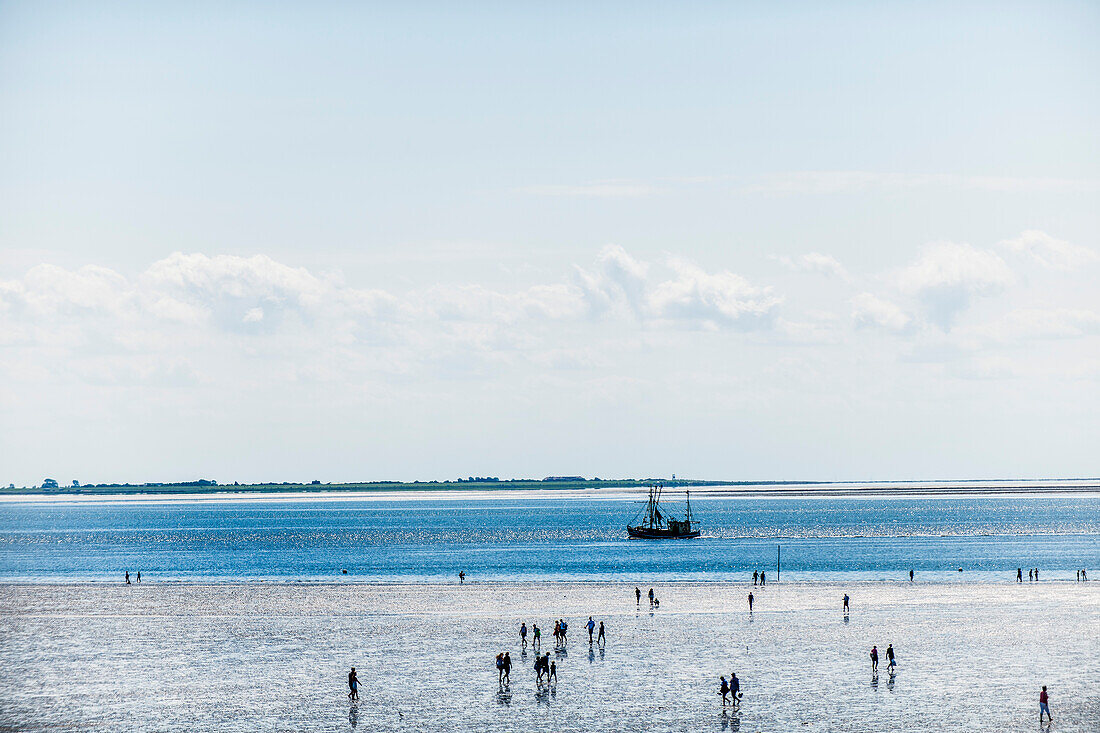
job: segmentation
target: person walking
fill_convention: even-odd
[[[636,587],[635,589],[636,599],[636,603],[639,607],[640,605],[640,601],[641,593],[640,588]]]
[[[729,685],[725,677],[723,675],[720,679],[720,693],[722,697],[722,702],[723,708],[728,707],[728,696],[730,689]]]
[[[654,592],[652,588],[650,588],[648,592],[648,596],[651,607],[653,605],[654,597]]]
[[[729,681],[731,697],[733,705],[737,705],[740,698],[740,682],[735,672],[731,672],[730,681]]]
[[[589,639],[590,646],[593,642],[593,636],[595,628],[595,623],[590,615],[586,625]]]
[[[519,632],[521,639],[521,648],[526,650],[527,644],[527,638],[528,630],[526,626],[525,622],[521,622],[521,626]]]
[[[126,571],[125,574],[125,584],[129,585],[131,584],[130,575],[128,571]]]
[[[498,653],[495,660],[495,665],[498,671],[498,683],[503,685],[504,670],[503,653]]]
[[[760,576],[760,583],[761,587],[766,585],[766,580],[765,573],[761,571]]]
[[[846,615],[849,611],[849,597],[846,593],[843,597],[843,610]]]
[[[1046,686],[1043,685],[1039,696],[1040,716],[1040,723],[1042,723],[1044,713],[1047,715],[1048,723],[1053,721],[1049,708],[1049,699]]]
[[[758,577],[759,575],[757,571],[753,571],[753,584],[755,587],[758,583]]]
[[[1017,581],[1018,583],[1022,583],[1022,568],[1018,568],[1017,575]]]
[[[541,632],[537,624],[533,624],[533,630],[532,649],[537,651],[541,649]]]
[[[597,638],[597,644],[602,646],[606,643],[605,634],[604,622],[600,621],[599,628]]]
[[[872,666],[872,670],[873,674],[877,672],[879,657],[877,647],[873,645],[872,649],[870,653],[870,657]]]
[[[348,682],[350,690],[348,696],[350,700],[355,701],[359,700],[358,689],[358,681],[355,667],[352,667],[348,675]]]
[[[909,574],[909,578],[910,582],[913,582],[914,578],[914,571],[910,568]]]
[[[509,652],[505,652],[503,658],[503,679],[505,684],[510,683],[510,669],[512,665]]]
[[[753,609],[754,597],[753,593],[751,591],[748,595],[748,605],[750,613],[751,613]]]
[[[895,654],[891,643],[888,647],[886,651],[886,655],[888,662],[888,670],[893,674],[896,664]]]

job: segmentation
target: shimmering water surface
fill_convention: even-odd
[[[222,583],[64,584],[0,584],[0,730],[208,731],[728,731],[1037,731],[1039,686],[1049,685],[1056,732],[1096,732],[1100,714],[1100,583],[1049,582],[1017,585],[908,582],[776,584],[754,589],[741,584],[654,584],[661,608],[651,613],[645,599],[637,606],[631,584],[536,582],[463,585]],[[544,648],[558,667],[558,682],[540,689],[516,632],[521,620],[545,630]],[[896,674],[872,675],[867,654],[872,644],[893,644],[900,662]],[[741,678],[745,695],[738,710],[722,711],[717,678],[733,671]],[[499,687],[492,658],[507,649],[515,662],[510,686]],[[589,646],[582,626],[589,615],[607,624],[607,644]],[[347,700],[346,673],[354,664],[364,685],[358,706]],[[569,643],[556,651],[549,631],[557,617],[570,622]],[[756,593],[755,613],[746,612],[747,591]],[[841,613],[842,594],[851,594],[851,612]]]
[[[781,571],[786,580],[895,579],[912,568],[925,580],[1011,579],[1016,567],[1041,567],[1046,578],[1071,577],[1080,567],[1095,567],[1100,556],[1100,496],[963,496],[944,498],[777,498],[705,497],[692,502],[705,534],[699,540],[652,542],[626,539],[624,527],[641,510],[641,498],[565,498],[542,493],[518,498],[289,501],[16,502],[0,504],[0,579],[12,581],[116,580],[125,569],[151,580],[324,580],[425,582],[454,578],[460,570],[479,580],[553,579],[558,580],[740,580],[755,569],[774,571],[781,546]]]

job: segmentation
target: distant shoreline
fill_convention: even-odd
[[[519,497],[528,496],[574,498],[611,498],[637,495],[659,481],[670,491],[691,490],[698,497],[795,498],[918,497],[1100,494],[1100,479],[1028,479],[937,481],[808,482],[801,481],[611,480],[559,481],[517,480],[513,481],[391,482],[335,484],[274,484],[189,486],[180,484],[106,485],[43,490],[39,488],[0,488],[0,502],[28,500],[38,501],[151,500],[329,500],[421,498],[426,499],[466,499]]]

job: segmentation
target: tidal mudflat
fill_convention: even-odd
[[[632,583],[303,584],[283,583],[5,584],[0,589],[0,724],[4,729],[183,730],[632,730],[852,731],[1035,730],[1039,685],[1049,687],[1056,731],[1097,731],[1100,722],[1100,583],[918,583],[778,583],[761,588],[729,583],[654,584],[661,609],[651,612],[645,594],[637,606]],[[543,648],[557,664],[559,682],[548,689],[536,688],[532,653],[520,650],[519,622],[543,628]],[[744,698],[738,710],[722,710],[717,678],[733,671],[742,679]],[[872,675],[867,654],[873,644],[897,650],[898,673]],[[506,650],[514,661],[511,685],[500,689],[492,658]],[[589,615],[607,625],[605,648],[589,646],[583,626]],[[568,646],[556,652],[550,631],[557,617],[570,622]],[[355,665],[363,688],[358,706],[347,699],[346,673]],[[852,598],[848,616],[840,610],[844,593]],[[755,592],[755,613],[748,614],[746,596]]]

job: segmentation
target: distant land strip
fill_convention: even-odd
[[[1058,479],[975,479],[948,481],[809,481],[797,480],[749,481],[650,478],[642,479],[586,479],[582,477],[548,477],[544,479],[498,479],[494,477],[472,477],[451,481],[381,481],[342,483],[294,483],[221,484],[207,479],[183,482],[130,484],[126,483],[86,484],[66,486],[0,487],[0,495],[82,495],[288,493],[475,491],[572,491],[610,489],[644,489],[659,482],[666,488],[700,488],[699,495],[788,496],[916,495],[923,496],[974,494],[1023,494],[1046,493],[1071,494],[1100,492],[1100,478]]]

